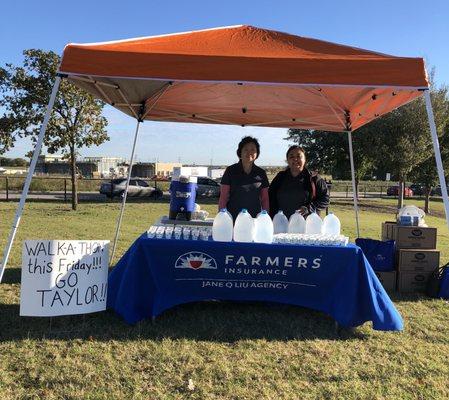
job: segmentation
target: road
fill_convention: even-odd
[[[64,201],[64,191],[56,191],[54,192],[30,192],[28,195],[28,199],[36,200],[55,201]],[[95,192],[79,192],[79,201],[92,202],[110,202],[111,200],[99,193]],[[352,198],[352,192],[346,193],[346,191],[342,192],[331,192],[331,198]],[[361,192],[359,197],[360,199],[367,198],[380,198],[380,192]],[[10,200],[17,201],[20,197],[20,192],[12,192],[10,191],[8,196]],[[6,200],[6,191],[0,191],[0,201]],[[69,202],[71,198],[70,191],[67,194],[67,201]],[[164,197],[168,197],[169,193],[164,191]]]

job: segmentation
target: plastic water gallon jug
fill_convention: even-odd
[[[306,223],[306,229],[305,233],[308,234],[321,234],[322,230],[322,221],[320,217],[316,213],[312,213],[307,216]]]
[[[282,210],[279,210],[277,214],[274,216],[273,220],[274,230],[274,234],[283,233],[287,233],[288,231],[288,220]]]
[[[270,217],[266,210],[262,210],[258,215],[255,221],[255,231],[254,242],[261,243],[273,243],[273,230],[274,232],[273,222]]]
[[[228,242],[232,241],[233,235],[233,222],[232,218],[229,214],[225,208],[221,209],[214,219],[212,229],[212,237],[214,241]]]
[[[424,211],[413,205],[409,205],[401,208],[398,213],[398,222],[400,225],[419,226],[425,215]]]
[[[170,203],[169,218],[177,220],[190,220],[195,207],[195,201],[197,186],[195,182],[196,179],[191,179],[197,177],[193,177],[186,182],[179,180],[172,180],[169,190],[170,192]]]
[[[255,230],[255,226],[254,221],[252,217],[246,209],[242,209],[238,215],[235,222],[233,235],[234,241],[239,242],[253,242],[254,238]]]
[[[305,233],[305,229],[306,223],[305,219],[299,211],[296,211],[295,213],[290,216],[288,227],[288,233]]]
[[[323,232],[324,234],[335,235],[340,235],[341,225],[339,218],[334,214],[330,213],[324,218],[323,223]]]

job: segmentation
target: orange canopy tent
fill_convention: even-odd
[[[95,44],[70,44],[66,46],[59,72],[104,101],[132,116],[150,120],[316,129],[335,131],[353,130],[415,98],[428,86],[423,59],[397,57],[341,45],[248,26],[223,28]]]
[[[423,59],[399,57],[265,29],[244,25],[100,43],[82,44],[70,44],[65,47],[59,72],[52,93],[18,208],[8,244],[5,250],[0,279],[16,232],[60,80],[66,78],[112,106],[137,119],[137,123],[128,178],[129,182],[139,126],[145,120],[269,127],[297,128],[341,132],[348,132],[353,188],[355,187],[351,132],[378,117],[416,98],[424,93],[447,217],[449,227],[449,204],[436,131],[430,101],[429,88]],[[116,243],[126,200],[125,194],[116,232]],[[353,189],[358,230],[357,200]]]

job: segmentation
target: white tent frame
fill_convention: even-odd
[[[3,276],[20,222],[32,177],[34,173],[38,157],[42,147],[46,129],[48,123],[59,86],[62,78],[66,78],[67,74],[58,74],[55,80],[47,107],[46,112],[37,140],[33,155],[17,209],[7,244],[4,251],[2,264],[0,264],[0,284],[2,281]],[[411,88],[407,87],[401,89],[411,89],[420,90],[424,92],[426,106],[433,145],[436,161],[439,180],[442,192],[447,224],[449,230],[449,200],[440,150],[439,142],[432,108],[429,88]],[[127,100],[120,87],[115,87],[119,92],[125,103],[137,120],[137,125],[131,155],[126,187],[118,220],[111,259],[112,264],[127,198],[127,193],[132,170],[132,166],[140,123],[144,120],[145,116],[152,110],[149,109],[145,110],[145,106],[138,104],[132,104]],[[353,194],[354,208],[356,219],[357,236],[360,236],[357,197],[355,181],[355,171],[352,144],[352,131],[349,119],[345,124],[348,136]],[[91,76],[85,79],[94,84],[100,92],[103,92],[100,85],[104,83],[94,81]],[[151,105],[152,109],[165,91],[166,88],[158,94],[156,101]],[[314,88],[327,85],[310,84],[304,85],[301,86],[309,86]],[[141,111],[139,115],[135,112],[135,107],[140,107]],[[336,113],[331,104],[327,102],[331,110]],[[258,84],[256,81],[251,84]],[[371,87],[378,87],[374,85]]]

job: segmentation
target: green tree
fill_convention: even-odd
[[[306,152],[308,165],[311,169],[318,170],[323,173],[331,174],[334,179],[351,179],[348,137],[346,133],[342,133],[323,131],[313,131],[297,129],[289,129],[287,140],[292,140],[303,147]],[[359,181],[371,175],[375,167],[376,157],[375,147],[376,137],[369,131],[364,133],[363,128],[352,133],[354,157],[356,189],[357,192]]]
[[[14,158],[0,157],[0,166],[20,167],[24,167],[28,165],[27,161],[25,159],[21,158]]]
[[[0,68],[0,106],[6,110],[0,121],[0,152],[11,148],[18,137],[31,136],[35,141],[44,117],[48,101],[60,62],[60,58],[55,52],[32,49],[23,51],[24,59],[23,66],[15,66],[11,64],[6,64],[6,68]],[[82,147],[88,147],[101,144],[109,139],[106,131],[107,121],[102,115],[104,103],[78,88],[66,80],[62,80],[54,106],[51,118],[47,127],[44,143],[50,153],[61,151],[69,157],[71,166],[72,188],[72,209],[76,210],[78,201],[77,188],[76,159],[77,151]]]
[[[425,203],[424,210],[427,214],[431,214],[430,205],[430,195],[433,189],[439,184],[439,180],[437,171],[435,158],[433,154],[419,165],[412,170],[409,176],[415,182],[424,186]],[[449,121],[443,130],[439,138],[440,147],[444,170],[447,172],[449,167]],[[446,174],[446,183],[448,178]]]
[[[377,130],[382,143],[378,149],[382,157],[384,165],[397,177],[400,184],[400,195],[398,199],[398,208],[403,206],[403,187],[407,177],[412,177],[412,171],[419,169],[421,164],[425,163],[429,158],[433,158],[433,148],[424,99],[421,97],[373,122],[369,127]],[[448,91],[446,85],[438,88],[432,85],[430,91],[437,132],[441,140],[444,127],[447,123],[449,116],[449,103],[447,95]],[[423,170],[429,171],[430,164],[427,166],[423,165]]]
[[[354,162],[356,171],[356,182],[374,171],[391,172],[398,180],[402,189],[398,198],[398,208],[403,206],[403,189],[406,178],[423,163],[433,156],[433,150],[424,99],[421,97],[377,119],[355,131],[353,137]],[[349,173],[348,148],[346,135],[342,136],[333,132],[324,132],[301,130],[289,130],[287,139],[303,145],[308,153],[311,166],[331,174],[337,178],[346,177],[343,171]],[[430,92],[437,130],[440,140],[444,140],[443,135],[444,127],[448,126],[449,114],[448,88],[444,86],[438,87],[431,85]],[[423,168],[430,174],[432,170],[427,167]],[[431,81],[433,81],[434,71],[432,71]],[[433,173],[437,176],[434,168]]]

